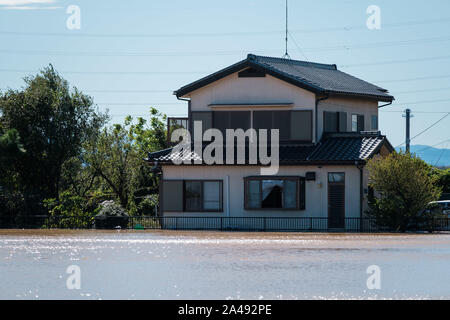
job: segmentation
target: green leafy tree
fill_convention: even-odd
[[[430,202],[438,199],[441,192],[440,188],[436,185],[437,177],[431,174],[431,168],[422,160],[414,155],[407,153],[398,153],[394,152],[385,158],[379,157],[374,158],[369,161],[367,166],[369,171],[369,185],[380,195],[369,200],[370,208],[367,215],[376,218],[378,224],[400,231],[406,231],[410,223],[417,219]]]
[[[25,152],[18,133],[16,129],[11,129],[2,135],[0,129],[0,215],[13,214],[23,209],[23,195],[18,189],[17,178],[17,174],[15,171],[16,163]]]
[[[89,228],[93,226],[94,216],[98,213],[99,209],[97,209],[91,212],[86,208],[86,203],[85,199],[71,193],[71,192],[66,191],[61,193],[59,199],[51,198],[44,201],[45,206],[48,208],[50,215],[46,220],[43,226],[45,228]]]
[[[59,196],[63,164],[69,159],[80,154],[83,143],[97,134],[99,129],[106,121],[106,115],[99,113],[93,102],[92,98],[74,88],[71,90],[67,81],[62,78],[51,65],[38,74],[24,79],[26,86],[21,90],[9,90],[0,95],[0,127],[7,131],[13,129],[17,130],[24,148],[27,152],[18,159],[15,166],[19,186],[26,196],[37,195],[37,199],[55,198]]]
[[[144,118],[138,118],[136,124],[131,117],[127,117],[123,125],[117,124],[104,128],[99,136],[85,144],[83,158],[85,169],[89,171],[90,176],[98,176],[102,184],[103,191],[107,193],[109,191],[113,198],[117,200],[120,205],[132,214],[136,214],[138,210],[138,203],[148,194],[157,192],[157,179],[153,174],[149,165],[143,161],[148,151],[160,150],[166,146],[166,128],[164,124],[165,116],[159,113],[156,109],[152,108],[150,126]]]

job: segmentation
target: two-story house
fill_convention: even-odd
[[[379,131],[378,112],[380,107],[390,104],[394,99],[386,90],[338,70],[336,66],[281,58],[266,57],[249,54],[246,59],[185,86],[174,92],[178,99],[187,101],[188,111],[187,125],[192,134],[194,121],[201,121],[203,129],[216,128],[225,133],[225,129],[279,129],[279,169],[275,175],[264,176],[260,174],[261,164],[248,163],[230,164],[205,164],[202,160],[202,155],[193,151],[178,154],[169,149],[149,154],[148,161],[161,169],[160,202],[160,215],[166,217],[250,217],[283,218],[294,217],[322,218],[327,228],[341,228],[352,222],[352,218],[362,218],[367,207],[368,187],[366,161],[378,154],[386,155],[393,151],[391,144]],[[185,163],[175,166],[173,159],[181,156]],[[278,219],[276,223],[287,223],[288,219]],[[243,220],[235,219],[235,225]]]

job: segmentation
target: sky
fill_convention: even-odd
[[[176,99],[172,92],[180,87],[245,58],[248,53],[281,57],[285,50],[285,0],[229,0],[225,1],[201,0],[94,0],[0,0],[0,90],[19,89],[24,86],[23,78],[36,72],[51,63],[69,83],[93,97],[100,110],[108,109],[114,123],[121,122],[126,115],[147,116],[151,106],[170,116],[187,116],[187,104]],[[411,1],[401,0],[321,0],[311,1],[289,0],[289,31],[288,52],[292,59],[334,64],[341,70],[387,89],[396,99],[393,105],[380,109],[380,129],[395,147],[403,143],[405,136],[405,121],[401,112],[408,107],[412,110],[411,137],[423,131],[450,112],[450,0]],[[412,140],[412,144],[431,145],[440,148],[450,147],[450,115]],[[367,8],[375,4],[380,10],[380,28],[370,30],[366,24],[368,17]]]

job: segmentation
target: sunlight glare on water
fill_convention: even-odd
[[[167,231],[64,231],[48,230],[34,231],[13,230],[0,232],[0,299],[450,299],[450,235],[385,235],[270,233],[171,232]],[[381,271],[381,290],[368,290],[366,283],[369,276],[366,272],[369,265],[378,265]],[[69,290],[65,284],[69,275],[65,270],[71,265],[79,266],[81,271],[81,289]]]

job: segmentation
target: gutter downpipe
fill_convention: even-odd
[[[188,103],[188,130],[190,133],[191,127],[191,101],[190,99],[178,97],[177,93],[175,90],[174,94],[178,100],[183,101],[187,101]]]
[[[316,145],[319,141],[318,134],[318,106],[320,101],[323,101],[329,98],[329,95],[325,95],[327,96],[320,98],[316,98],[315,105],[315,143]]]
[[[393,104],[392,103],[394,102],[391,101],[388,103],[377,107],[380,108]]]

